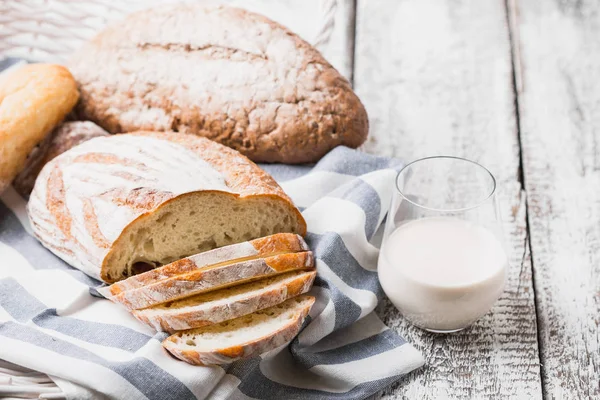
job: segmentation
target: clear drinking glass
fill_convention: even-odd
[[[468,326],[487,313],[503,291],[508,264],[503,242],[496,195],[496,181],[491,172],[477,163],[461,158],[446,156],[423,158],[409,164],[399,172],[386,223],[378,266],[379,279],[384,290],[392,302],[411,323],[428,331],[446,333],[458,331]]]

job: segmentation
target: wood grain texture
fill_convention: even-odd
[[[544,392],[546,398],[600,399],[600,133],[600,4],[596,1],[550,1],[522,0],[512,5],[512,15],[519,29],[519,75],[521,84],[519,98],[524,175],[529,201],[528,207],[540,336]]]
[[[364,0],[358,6],[354,81],[356,90],[367,107],[371,124],[371,138],[364,147],[369,152],[398,156],[408,161],[425,156],[439,154],[458,155],[479,161],[491,169],[498,179],[506,239],[510,257],[510,268],[506,292],[491,312],[470,329],[451,335],[433,335],[410,326],[388,302],[381,309],[384,320],[424,353],[427,360],[426,366],[379,395],[384,398],[429,399],[514,398],[541,399],[541,387],[534,299],[526,224],[525,196],[519,181],[519,146],[514,105],[510,44],[505,6],[502,1],[472,2],[437,0],[413,0],[372,2]]]

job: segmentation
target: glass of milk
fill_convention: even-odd
[[[503,291],[507,272],[507,257],[504,249],[496,195],[496,181],[490,171],[475,162],[447,155],[422,159],[409,164],[399,172],[386,223],[378,265],[379,279],[386,294],[407,320],[420,328],[439,333],[455,332],[465,328],[487,313]]]

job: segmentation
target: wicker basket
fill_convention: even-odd
[[[38,61],[59,62],[66,60],[71,53],[108,23],[122,19],[127,13],[161,4],[175,3],[167,0],[0,0],[0,55]],[[310,1],[300,0],[182,0],[185,2],[211,4],[230,4],[261,13],[287,26],[322,50],[326,44],[333,28],[336,1],[328,0],[314,0]]]

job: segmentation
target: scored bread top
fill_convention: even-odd
[[[285,253],[303,252],[309,249],[303,238],[297,234],[285,233],[281,233],[264,237],[211,250],[188,257],[163,266],[128,278],[99,291],[106,297],[115,296],[127,291],[150,285],[166,279],[193,271],[219,265],[225,265],[231,263]]]
[[[129,309],[139,309],[205,292],[262,278],[293,270],[314,268],[314,260],[312,252],[293,253],[279,254],[271,257],[246,260],[223,265],[219,264],[205,268],[198,268],[193,271],[179,275],[131,290],[125,291],[111,298],[112,301],[122,304]]]
[[[34,232],[44,245],[72,265],[94,277],[108,280],[106,260],[114,245],[126,228],[141,216],[154,212],[168,202],[185,194],[196,192],[218,192],[244,198],[265,196],[280,201],[288,208],[298,233],[305,234],[306,223],[288,197],[270,176],[241,154],[204,138],[172,132],[135,132],[137,133],[95,138],[69,150],[49,162],[41,171],[28,204],[29,215]]]
[[[139,131],[129,134],[138,137],[153,138],[166,141],[184,147],[193,153],[221,175],[220,181],[227,186],[226,191],[237,194],[241,197],[260,195],[266,195],[277,196],[285,199],[291,203],[290,199],[272,177],[247,158],[237,151],[207,139],[193,135],[174,132]],[[196,175],[196,182],[200,181]]]

